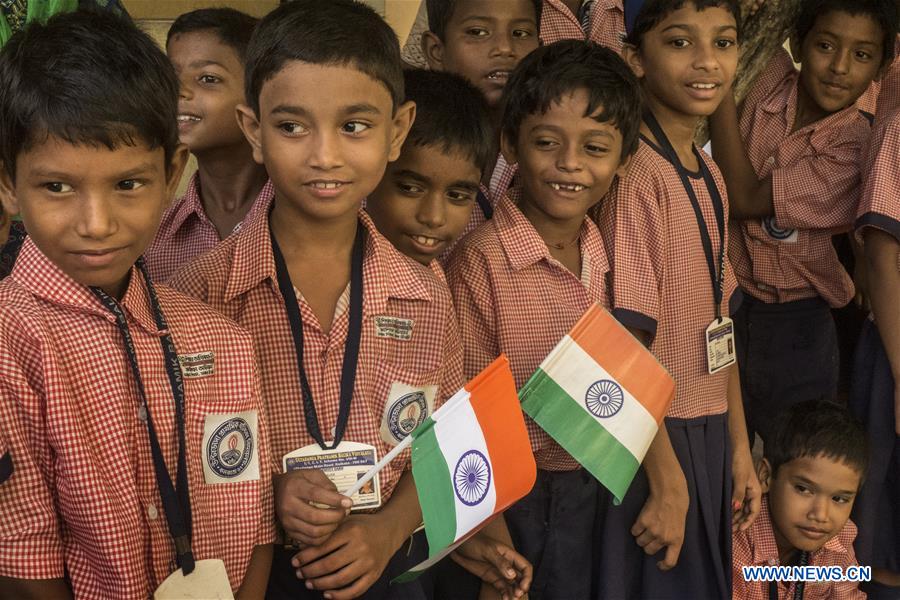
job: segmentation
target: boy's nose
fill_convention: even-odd
[[[418,222],[432,229],[436,229],[442,226],[446,223],[446,209],[441,191],[432,191],[421,200],[417,214]]]
[[[340,145],[337,135],[325,132],[315,135],[313,142],[314,145],[310,155],[310,166],[317,169],[324,170],[328,170],[333,169],[341,165],[340,153],[339,149]]]
[[[719,65],[716,56],[716,49],[711,45],[698,43],[695,47],[694,64],[694,68],[703,69],[709,71],[713,71],[718,70]]]
[[[494,50],[495,55],[510,56],[515,54],[512,34],[509,32],[505,32],[501,33],[498,33],[495,39],[496,43]]]
[[[569,144],[562,147],[557,156],[556,165],[559,170],[566,172],[572,172],[581,170],[581,158],[577,146],[573,144]]]
[[[820,523],[825,523],[828,518],[828,513],[830,498],[823,496],[817,496],[813,501],[809,509],[809,518],[814,521]]]
[[[105,239],[117,231],[117,224],[110,201],[101,194],[91,194],[86,197],[76,218],[76,231],[81,237],[97,240]]]
[[[851,59],[850,50],[846,51],[842,51],[836,52],[830,64],[831,71],[835,73],[844,74],[848,72]]]

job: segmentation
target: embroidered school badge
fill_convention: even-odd
[[[381,430],[383,440],[390,445],[396,445],[406,437],[428,417],[433,411],[436,386],[432,385],[416,387],[397,382],[393,382],[385,408]]]
[[[257,411],[248,411],[242,413],[227,415],[207,415],[204,423],[203,462],[205,481],[210,484],[259,480],[258,449],[258,425]]]
[[[768,217],[762,220],[762,227],[768,236],[778,241],[786,243],[796,243],[798,240],[798,233],[796,229],[791,229],[781,228],[776,222],[774,217]]]

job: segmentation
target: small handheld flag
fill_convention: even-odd
[[[675,393],[675,382],[653,355],[604,309],[595,303],[550,353],[520,391],[522,409],[595,477],[613,493],[616,504],[620,503],[649,447]]]

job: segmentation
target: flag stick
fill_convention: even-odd
[[[396,456],[410,445],[413,439],[413,435],[408,435],[376,464],[360,479],[350,489],[342,494],[350,498],[359,491],[364,485],[375,477],[377,473],[390,463]]]

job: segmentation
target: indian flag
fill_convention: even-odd
[[[627,490],[675,394],[675,382],[649,351],[606,311],[599,305],[593,305],[550,353],[520,391],[522,409],[607,488],[619,503]]]
[[[429,558],[398,579],[405,580],[415,576],[448,554],[495,515],[503,511],[530,491],[536,479],[536,467],[509,364],[506,357],[502,355],[456,394],[412,433],[412,472],[422,508],[426,534],[429,545]]]

